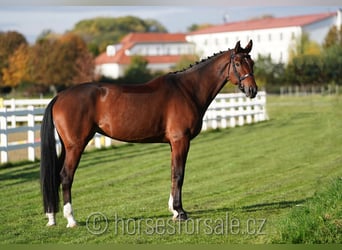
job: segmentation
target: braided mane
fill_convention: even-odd
[[[217,53],[215,53],[211,56],[207,56],[209,57],[203,59],[199,61],[197,61],[193,64],[191,64],[186,68],[172,72],[168,73],[170,74],[174,74],[181,73],[193,68],[206,62],[213,58],[226,52],[227,51],[221,51]]]

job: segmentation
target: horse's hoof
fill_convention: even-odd
[[[73,228],[77,227],[76,221],[75,223],[68,223],[66,227],[69,228]]]
[[[56,226],[56,223],[49,223],[49,221],[46,225],[47,227],[51,227]]]
[[[179,213],[176,217],[175,215],[173,218],[173,221],[186,221],[188,218],[186,213],[184,212]]]

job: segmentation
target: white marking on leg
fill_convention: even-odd
[[[47,222],[46,226],[52,226],[56,225],[55,218],[55,213],[46,213],[46,217],[48,218],[48,224]]]
[[[168,201],[169,211],[173,213],[173,219],[176,219],[178,215],[178,213],[175,209],[174,211],[173,204],[173,197],[171,193],[170,192],[169,203]]]
[[[75,227],[76,226],[76,222],[74,218],[73,213],[72,207],[70,203],[66,203],[68,204],[65,204],[63,210],[65,219],[66,218],[68,222],[68,223],[66,227],[69,228]]]

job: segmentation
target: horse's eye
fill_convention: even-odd
[[[239,64],[238,62],[234,64],[238,67],[240,66],[240,63]]]

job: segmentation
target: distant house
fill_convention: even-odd
[[[213,26],[199,30],[186,34],[178,33],[174,34],[166,33],[131,33],[124,37],[119,44],[112,45],[108,45],[106,51],[98,56],[95,60],[95,70],[96,74],[115,79],[123,75],[125,70],[130,63],[133,55],[139,55],[145,57],[148,61],[148,68],[152,71],[168,71],[185,55],[192,55],[196,54],[203,58],[210,56],[217,52],[233,48],[237,41],[241,41],[241,45],[244,46],[252,39],[254,45],[251,53],[253,58],[257,58],[258,54],[265,56],[270,56],[274,62],[288,63],[289,57],[289,48],[295,46],[295,42],[302,34],[307,33],[312,41],[322,44],[330,28],[336,25],[339,27],[342,23],[342,10],[336,12],[276,18],[274,17],[268,17],[243,21],[227,23]]]
[[[289,58],[289,48],[295,44],[296,39],[304,33],[308,34],[311,40],[315,41],[321,45],[330,28],[336,25],[338,26],[342,24],[341,15],[341,10],[336,11],[338,12],[307,15],[285,17],[277,18],[271,17],[235,22],[227,23],[220,25],[213,26],[189,33],[185,39],[190,42],[195,44],[197,54],[203,58],[211,55],[215,52],[222,50],[226,50],[234,47],[237,41],[241,41],[241,45],[245,46],[251,38],[254,44],[251,55],[256,58],[258,54],[265,55],[270,55],[274,62],[278,62],[287,63]]]
[[[185,34],[179,33],[172,34],[166,33],[130,33],[123,38],[119,44],[112,45],[108,45],[106,51],[98,56],[95,60],[95,74],[115,79],[124,75],[125,70],[130,63],[132,56],[137,55],[142,56],[148,60],[148,68],[152,71],[170,71],[171,67],[181,60],[182,56],[189,55],[194,55],[195,51],[195,48],[193,44],[186,41]]]

